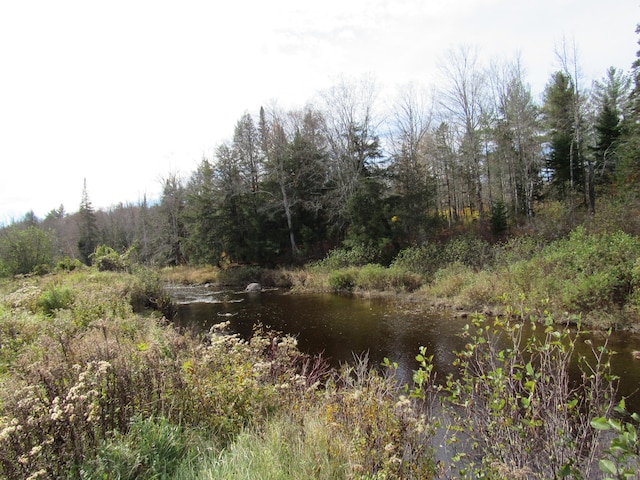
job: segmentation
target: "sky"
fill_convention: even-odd
[[[371,0],[325,0],[317,3],[300,0],[167,1],[161,0],[55,0],[0,0],[0,224],[7,224],[32,210],[40,218],[62,204],[68,214],[78,210],[85,178],[89,198],[95,209],[159,197],[162,178],[174,173],[187,178],[204,157],[211,159],[216,146],[232,137],[234,125],[244,113],[275,104],[284,109],[301,107],[343,77],[357,79],[365,75],[374,78],[384,93],[411,82],[428,87],[437,81],[439,64],[450,49],[465,45],[477,48],[482,59],[511,60],[518,54],[535,97],[539,98],[552,73],[560,68],[555,51],[564,43],[577,46],[577,58],[586,86],[602,78],[610,65],[628,71],[639,47],[635,27],[640,21],[640,0]]]

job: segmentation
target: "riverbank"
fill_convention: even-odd
[[[519,315],[523,313],[541,320],[550,317],[560,324],[582,323],[590,328],[640,332],[640,238],[619,231],[612,233],[589,233],[579,226],[566,237],[545,244],[531,237],[514,238],[505,243],[490,245],[477,239],[461,238],[439,247],[431,245],[403,250],[389,266],[366,263],[350,252],[333,251],[324,260],[299,268],[261,269],[257,267],[237,267],[225,270],[203,267],[167,269],[160,274],[166,281],[180,283],[210,283],[242,287],[255,281],[270,287],[289,288],[294,292],[336,292],[360,295],[390,296],[426,308],[448,308],[460,316],[479,312],[488,315]]]
[[[435,468],[429,440],[435,426],[420,401],[407,398],[398,403],[403,388],[390,377],[360,361],[339,372],[331,369],[322,359],[300,353],[294,338],[257,328],[249,342],[227,334],[223,323],[204,337],[179,332],[157,308],[170,306],[160,300],[164,294],[157,272],[135,266],[131,271],[103,272],[83,266],[71,272],[2,280],[0,286],[0,386],[0,477],[10,479],[63,478],[258,478],[269,472],[281,478],[434,478]]]
[[[396,382],[394,359],[387,360],[382,371],[358,359],[339,371],[328,368],[324,360],[301,353],[294,338],[257,328],[249,341],[226,333],[223,323],[202,337],[179,333],[158,309],[169,309],[158,272],[139,267],[113,273],[82,267],[70,272],[2,280],[0,291],[0,475],[4,478],[154,478],[256,478],[268,471],[280,478],[433,478],[472,474],[491,478],[552,477],[564,472],[594,473],[599,458],[625,466],[607,453],[600,431],[608,424],[613,402],[608,366],[609,351],[597,351],[584,384],[577,389],[564,382],[575,338],[548,325],[545,338],[521,345],[516,327],[474,317],[465,336],[467,344],[456,363],[462,375],[444,387],[434,381],[431,352],[419,349],[414,382],[406,387]],[[497,337],[506,335],[514,344],[498,351]],[[435,441],[435,431],[448,431],[446,442]],[[452,458],[451,463],[436,463],[434,451],[443,448],[437,458]],[[563,434],[578,426],[585,436]],[[457,432],[464,433],[470,444],[462,444]],[[540,369],[526,358],[541,358]]]

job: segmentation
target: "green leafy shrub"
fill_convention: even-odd
[[[599,417],[591,420],[591,427],[601,431],[611,431],[615,435],[611,440],[604,457],[599,460],[599,467],[602,472],[611,476],[605,480],[622,479],[635,479],[640,468],[640,444],[638,436],[638,426],[640,422],[640,415],[636,413],[629,414],[626,410],[624,398],[614,409],[618,417]]]
[[[323,270],[332,270],[349,267],[362,266],[374,262],[380,253],[374,248],[361,245],[356,245],[351,248],[334,249],[322,260],[314,264],[312,267]]]
[[[65,257],[57,262],[56,269],[60,271],[70,272],[83,267],[84,264],[78,259],[73,259],[69,257]]]
[[[15,224],[0,230],[0,271],[7,275],[15,275],[30,274],[38,267],[41,271],[45,266],[49,267],[53,264],[54,256],[54,237],[53,233],[34,226],[25,228]]]
[[[42,292],[38,298],[36,303],[38,310],[42,311],[45,315],[50,316],[54,315],[58,310],[70,308],[74,301],[74,295],[72,290],[66,286],[58,286],[51,284],[47,289]]]
[[[433,296],[441,298],[453,298],[460,294],[465,286],[469,285],[473,278],[473,271],[470,267],[460,263],[454,263],[436,272],[433,282],[429,286],[428,290]]]
[[[501,266],[508,265],[516,262],[528,260],[540,253],[544,246],[544,245],[540,240],[526,234],[525,236],[513,237],[509,239],[495,251],[496,259],[496,263]]]
[[[139,266],[134,270],[133,281],[128,285],[127,292],[129,300],[134,312],[140,313],[148,309],[154,309],[164,314],[166,318],[171,318],[175,312],[175,306],[170,296],[164,288],[157,271],[144,267]]]
[[[442,267],[443,263],[441,255],[441,250],[436,243],[427,243],[418,247],[410,247],[400,251],[390,266],[400,268],[420,274],[426,281],[431,281],[435,272]]]
[[[615,380],[610,371],[610,359],[613,354],[606,345],[592,348],[592,354],[586,358],[580,357],[577,364],[582,374],[582,382],[577,386],[568,380],[577,342],[581,340],[582,332],[554,329],[550,317],[544,327],[524,320],[508,323],[499,319],[491,320],[477,315],[463,332],[468,341],[464,349],[457,353],[456,365],[460,368],[460,376],[447,378],[445,389],[449,394],[445,407],[449,417],[446,442],[454,448],[450,473],[466,478],[559,478],[563,477],[590,478],[596,468],[596,460],[600,447],[599,429],[592,426],[592,420],[611,413],[615,400]],[[528,337],[523,334],[525,328],[533,328],[534,334]],[[432,367],[426,361],[417,373]],[[417,385],[414,395],[422,394],[422,385]],[[535,334],[537,328],[544,328],[540,335]]]
[[[634,264],[640,256],[640,239],[621,232],[601,234],[588,234],[583,227],[578,227],[565,239],[555,242],[543,250],[540,265],[544,274],[540,280],[555,279],[557,291],[562,307],[575,311],[582,311],[598,308],[621,308],[634,293]],[[531,268],[536,268],[534,263]]]
[[[357,282],[358,274],[356,269],[343,269],[334,271],[329,274],[328,282],[330,287],[333,291],[339,292],[346,291],[352,291],[355,287]]]
[[[128,262],[126,256],[122,256],[116,252],[113,248],[105,245],[98,245],[94,253],[90,255],[92,265],[96,267],[100,271],[125,271],[128,267]]]
[[[443,264],[460,263],[478,270],[492,266],[495,260],[495,249],[486,241],[473,235],[467,235],[454,238],[443,244],[442,257]]]

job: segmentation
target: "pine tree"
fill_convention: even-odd
[[[222,252],[222,233],[219,228],[218,216],[217,195],[215,185],[215,172],[213,167],[207,159],[203,159],[197,169],[192,175],[186,187],[185,224],[188,234],[188,249],[190,261],[197,263],[215,265],[219,263]]]
[[[99,242],[99,236],[96,215],[88,195],[87,188],[86,179],[84,179],[81,203],[79,208],[78,217],[79,238],[77,244],[81,262],[91,265],[91,255],[95,250]]]
[[[576,141],[577,133],[574,118],[574,110],[576,101],[572,79],[563,72],[556,72],[546,89],[543,110],[549,133],[550,152],[547,161],[547,166],[551,175],[552,182],[561,196],[565,196],[568,190],[577,191],[583,184],[583,155],[579,145]]]
[[[629,77],[614,67],[610,67],[603,81],[595,83],[594,98],[597,105],[597,109],[594,127],[595,133],[595,144],[593,148],[595,159],[596,182],[601,183],[608,183],[618,162],[618,149],[623,130],[622,126],[623,114],[628,97],[630,84]]]

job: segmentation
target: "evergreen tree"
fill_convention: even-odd
[[[576,142],[577,133],[574,118],[574,110],[576,101],[572,79],[563,72],[556,72],[545,90],[543,110],[548,130],[548,137],[550,150],[547,160],[547,167],[550,173],[553,185],[562,197],[566,195],[568,190],[575,191],[580,190],[584,180],[583,157],[581,150],[581,145]]]
[[[163,187],[162,196],[158,210],[158,220],[159,220],[156,250],[156,257],[162,264],[173,265],[181,265],[187,263],[187,258],[185,249],[186,231],[184,220],[185,198],[185,190],[181,180],[177,174],[171,174],[163,180]]]
[[[83,185],[82,197],[78,213],[78,225],[79,235],[77,244],[81,262],[91,265],[91,255],[95,250],[99,242],[99,235],[96,215],[89,198],[87,190],[86,180],[85,178]]]
[[[629,78],[620,71],[614,67],[610,67],[605,78],[600,82],[595,82],[594,97],[595,106],[597,111],[594,123],[595,137],[593,149],[595,161],[596,182],[601,183],[608,183],[611,179],[611,175],[619,161],[618,149],[622,133],[622,126],[623,114],[629,91]]]
[[[221,240],[223,236],[219,228],[218,218],[217,197],[215,182],[215,172],[213,167],[207,159],[203,159],[197,169],[190,178],[186,188],[185,223],[188,233],[188,249],[190,261],[200,263],[214,265],[218,264],[223,250]]]
[[[219,233],[217,240],[220,244],[221,255],[234,262],[258,261],[255,244],[260,241],[260,233],[256,227],[257,219],[253,195],[251,195],[243,174],[243,169],[237,152],[233,147],[226,144],[221,144],[216,151],[216,161],[214,169],[215,186],[218,196],[216,216],[216,228]]]

